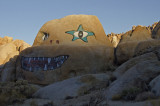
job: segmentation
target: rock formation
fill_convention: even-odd
[[[56,20],[52,20],[43,25],[36,37],[34,42],[33,47],[29,48],[25,50],[19,55],[16,68],[17,72],[17,79],[25,78],[27,80],[32,83],[43,84],[48,84],[70,78],[86,74],[91,74],[100,73],[106,71],[108,66],[113,63],[114,57],[114,49],[105,34],[101,24],[96,16],[86,15],[72,15]]]
[[[107,86],[109,83],[110,76],[109,76],[106,74],[89,74],[87,75],[80,76],[78,77],[72,78],[62,81],[49,85],[38,90],[34,95],[34,97],[53,100],[54,101],[61,100],[65,100],[67,98],[73,98],[75,97],[84,95],[90,92],[91,92],[92,89],[95,90],[107,87]]]
[[[21,40],[13,40],[13,38],[9,37],[3,37],[5,38],[0,38],[1,42],[0,49],[1,54],[0,55],[0,64],[2,67],[0,70],[1,77],[0,78],[1,81],[11,81],[15,80],[15,76],[16,66],[15,68],[16,63],[17,55],[19,55],[20,52],[25,49],[29,47],[30,47],[30,45]]]
[[[33,46],[44,45],[86,45],[101,45],[112,46],[107,37],[101,24],[99,20],[96,16],[88,15],[72,15],[59,19],[57,19],[49,21],[42,26],[37,35],[34,41]],[[74,40],[73,35],[66,33],[69,31],[78,31],[78,28],[82,29],[83,35],[84,36],[81,38],[73,32],[77,38],[74,38],[77,40]],[[82,40],[82,38],[86,38],[84,37],[87,36],[83,31],[87,31],[91,33],[92,31],[93,35],[88,36],[87,38],[88,42],[87,43]]]
[[[8,59],[15,57],[13,56],[17,55],[23,50],[28,47],[30,47],[30,45],[21,40],[13,40],[13,38],[9,37],[5,36],[7,37],[1,38],[0,39],[0,53],[1,51],[0,58],[0,65],[4,64],[10,60]]]
[[[61,19],[52,20],[45,23],[39,31],[36,37],[32,47],[31,47],[26,43],[21,40],[13,40],[13,38],[9,37],[0,38],[0,82],[0,105],[20,105],[25,106],[32,105],[67,106],[147,106],[159,106],[160,88],[160,26],[160,22],[156,22],[151,26],[146,27],[141,25],[133,26],[131,30],[125,33],[117,34],[111,33],[106,36],[101,24],[96,16],[86,15],[70,15],[72,16],[67,16]]]
[[[139,26],[134,26],[133,25],[132,30],[131,30],[123,34],[119,34],[121,35],[121,37],[120,41],[115,41],[117,45],[115,53],[116,59],[117,64],[121,64],[125,62],[133,57],[139,52],[139,53],[145,50],[147,50],[147,48],[152,48],[149,46],[155,46],[157,45],[158,47],[159,43],[158,36],[160,35],[159,30],[159,25],[160,21],[159,23],[156,23],[151,26],[145,27],[146,26],[137,25]],[[146,47],[140,48],[139,50],[136,49],[140,47],[141,44],[141,46],[142,47],[142,45],[145,45]],[[143,43],[141,42],[146,42],[145,44],[142,44]],[[158,40],[153,40],[156,39]]]
[[[113,33],[109,34],[107,36],[112,44],[114,48],[115,47],[116,48],[119,43],[121,39],[121,37],[123,34],[124,33],[120,34],[116,34]]]
[[[152,25],[153,26],[152,35],[153,38],[158,39],[160,38],[160,20],[159,22]]]
[[[11,37],[6,36],[3,38],[0,37],[0,45],[6,44],[12,42],[13,40],[13,38]]]

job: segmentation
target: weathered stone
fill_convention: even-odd
[[[100,73],[106,71],[108,66],[113,63],[114,57],[114,49],[112,45],[106,35],[101,24],[96,16],[86,15],[71,15],[60,19],[52,20],[43,25],[36,37],[34,42],[33,47],[27,49],[21,53],[18,59],[17,64],[17,79],[22,78],[26,79],[32,83],[44,84],[48,84],[69,78],[81,75],[88,74]]]
[[[151,39],[153,40],[139,41],[129,42],[121,43],[117,46],[116,51],[116,57],[117,61],[115,61],[119,64],[121,64],[134,57],[137,56],[144,54],[148,52],[152,52],[147,50],[149,50],[149,49],[160,46],[160,40],[156,39],[156,40]]]
[[[48,84],[62,80],[73,77],[77,76],[91,73],[91,74],[104,72],[107,71],[108,64],[111,64],[113,61],[113,48],[109,48],[104,46],[80,46],[62,45],[57,45],[53,46],[42,46],[27,48],[26,50],[22,51],[18,58],[16,67],[17,79],[24,77],[27,80],[32,83],[47,84]],[[37,68],[33,66],[31,70],[30,69],[31,66],[22,68],[22,58],[23,56],[27,57],[36,65],[34,66],[38,65],[38,62],[37,64],[35,59],[34,61],[32,57],[36,57],[37,61],[38,61],[42,63],[42,64],[37,67],[45,66],[39,70],[40,69],[34,69]],[[51,63],[51,64],[55,64],[54,60],[53,62],[53,57],[58,58],[60,58],[56,56],[63,56],[68,55],[68,58],[62,63],[64,64],[60,64],[60,67],[53,67],[56,69],[49,68]],[[44,64],[43,61],[43,56],[44,58],[45,59],[52,58],[52,62],[48,61],[48,59]],[[30,64],[29,60],[24,64]],[[40,57],[42,58],[37,58]],[[28,69],[30,70],[25,70]]]
[[[0,53],[1,51],[0,58],[0,65],[4,67],[0,69],[0,74],[1,72],[0,79],[0,80],[4,82],[5,81],[11,81],[15,80],[16,68],[16,63],[17,55],[19,55],[19,53],[23,50],[28,47],[30,47],[30,45],[21,40],[14,40],[13,42],[13,39],[9,37],[4,37],[3,40],[6,39],[8,39],[4,41],[6,42],[2,44],[4,45],[0,45]]]
[[[10,61],[5,64],[3,70],[2,68],[2,72],[1,76],[0,81],[4,82],[11,81],[15,81],[16,77],[16,69],[15,65],[16,67],[16,62],[17,56],[14,56],[14,57],[10,59]]]
[[[3,38],[0,37],[0,45],[6,44],[12,42],[13,40],[13,38],[11,37],[6,36]]]
[[[152,37],[156,39],[159,39],[160,37],[160,21],[159,21],[154,28],[152,32]]]
[[[108,84],[106,83],[109,83],[109,76],[106,74],[87,74],[89,75],[85,75],[69,79],[59,82],[52,84],[38,90],[33,96],[38,98],[49,99],[54,101],[59,100],[64,100],[68,98],[71,98],[86,94],[90,93],[92,90],[101,89],[107,87]]]
[[[155,53],[146,53],[146,54],[139,56],[136,57],[129,60],[118,67],[113,73],[113,74],[117,79],[121,77],[127,70],[128,72],[128,68],[129,69],[136,65],[137,63],[149,60],[157,60],[157,57]]]
[[[116,48],[119,43],[121,39],[122,34],[118,34],[110,33],[112,34],[108,34],[107,36],[112,44],[114,48],[115,47]]]
[[[142,41],[152,39],[151,37],[151,33],[150,30],[147,29],[147,27],[139,25],[134,28],[136,29],[127,32],[123,35],[122,36],[120,43],[134,41]]]
[[[14,57],[14,55],[12,55],[13,53],[17,54],[20,53],[16,50],[16,46],[14,44],[10,43],[3,45],[0,46],[0,54],[1,52],[0,57],[0,64],[4,64],[5,62],[9,61],[9,59]],[[11,56],[11,57],[10,58],[10,56]]]
[[[120,42],[116,49],[116,62],[117,64],[121,64],[132,58],[134,55],[135,49],[137,46],[139,42],[135,41],[131,42],[127,42],[121,43]]]
[[[148,52],[151,52],[152,48],[159,47],[160,47],[160,40],[156,39],[154,40],[150,40],[139,42],[136,48],[135,49],[134,57],[135,56],[141,55]]]
[[[152,80],[149,84],[150,87],[152,92],[157,96],[160,96],[160,75],[158,76]]]
[[[120,42],[117,47],[116,49],[116,53],[117,63],[120,64],[124,63],[125,62],[134,56],[134,53],[136,48],[139,43],[140,42],[148,40],[152,40],[151,31],[152,30],[148,29],[148,27],[137,25],[139,26],[137,26],[131,30],[127,32],[124,34],[122,34]]]
[[[155,77],[159,74],[160,74],[160,61],[156,60],[145,60],[147,61],[140,62],[138,63],[127,71],[119,78],[112,83],[106,91],[106,97],[109,99],[111,99],[114,95],[121,94],[123,90],[127,89],[125,88],[138,87],[142,89],[146,89],[144,88],[143,88],[146,82],[147,84],[149,80]]]
[[[16,47],[17,51],[21,52],[22,51],[27,48],[31,46],[22,40],[15,40],[12,42]]]
[[[0,48],[0,53],[1,51],[0,58],[0,65],[3,64],[4,64],[9,61],[9,59],[14,57],[15,56],[19,54],[19,52],[20,52],[26,48],[31,46],[30,45],[21,40],[14,40],[13,42],[11,38],[7,38],[8,40],[4,43],[6,44],[1,45]]]
[[[103,45],[101,44],[108,46],[112,46],[106,35],[102,26],[99,20],[96,16],[88,15],[72,15],[59,19],[51,20],[44,24],[38,33],[35,39],[33,46],[42,45],[67,45],[86,45],[84,46],[91,45]],[[78,38],[77,40],[73,41],[72,42],[73,37],[72,35],[65,33],[68,31],[72,31],[77,30],[80,25],[82,25],[83,29],[86,31],[92,32],[95,34],[92,36],[87,36],[88,42],[84,42],[83,40]]]

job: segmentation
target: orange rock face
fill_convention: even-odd
[[[4,64],[9,61],[9,59],[15,56],[16,55],[17,55],[23,50],[28,47],[30,47],[30,45],[21,40],[14,40],[14,42],[12,37],[3,37],[5,38],[0,38],[1,42],[2,41],[0,45],[0,53],[1,51],[0,56],[0,65]]]
[[[127,32],[123,35],[122,36],[121,42],[137,41],[142,41],[151,39],[151,32],[148,28],[147,30],[147,27],[138,25],[139,26],[137,26],[132,30]]]
[[[11,37],[6,36],[3,38],[0,37],[0,45],[6,44],[12,42],[13,40],[13,38]]]
[[[159,39],[160,37],[160,21],[156,24],[155,25],[155,26],[152,32],[153,39],[154,38]]]
[[[105,33],[101,24],[96,16],[84,15],[70,15],[72,16],[67,16],[63,18],[50,21],[43,25],[36,37],[34,42],[33,47],[27,49],[22,52],[18,58],[17,63],[16,69],[17,73],[17,79],[22,78],[26,79],[32,83],[44,84],[48,84],[69,78],[81,75],[92,73],[100,73],[106,71],[107,67],[113,62],[114,58],[114,49],[111,44]]]
[[[99,20],[96,16],[88,15],[71,15],[60,19],[51,20],[44,24],[38,33],[35,39],[33,46],[46,45],[67,45],[101,45],[112,46],[107,37],[101,24]],[[83,40],[78,38],[77,40],[72,41],[73,39],[73,35],[66,33],[68,31],[75,31],[75,34],[81,24],[84,31],[84,32],[89,31],[87,32],[92,32],[95,34],[92,36],[88,36],[87,39],[88,42],[84,42]],[[85,35],[85,33],[83,33],[83,38]]]
[[[108,68],[108,64],[111,64],[113,61],[113,48],[107,48],[104,46],[82,46],[62,45],[56,45],[54,46],[42,46],[27,48],[26,50],[22,51],[19,57],[18,57],[16,69],[17,71],[17,79],[22,77],[23,78],[27,79],[29,82],[33,83],[44,84],[48,84],[62,80],[73,77],[86,74],[93,73],[101,73],[108,70],[105,70]]]

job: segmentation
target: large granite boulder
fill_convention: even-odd
[[[16,79],[16,66],[15,68],[16,64],[17,54],[14,54],[16,55],[12,58],[6,63],[5,63],[3,68],[2,68],[0,80],[2,82],[15,81]]]
[[[56,45],[54,46],[42,46],[27,48],[26,50],[22,51],[17,60],[16,69],[16,73],[17,79],[19,79],[23,78],[27,80],[32,83],[44,84],[48,84],[62,80],[73,77],[86,74],[93,73],[91,74],[97,73],[101,73],[105,71],[107,71],[108,65],[109,64],[111,64],[113,57],[113,49],[107,48],[104,46],[82,46],[62,45]]]
[[[19,53],[16,48],[16,47],[13,43],[9,43],[7,44],[1,45],[0,48],[0,54],[1,52],[0,57],[0,65],[4,64],[9,61],[10,58],[14,57],[14,56],[19,54]]]
[[[146,53],[146,54],[139,56],[138,56],[127,61],[118,67],[113,73],[113,74],[117,79],[121,77],[124,73],[137,64],[137,63],[149,60],[157,60],[157,57],[155,53]]]
[[[117,64],[121,64],[132,58],[135,54],[136,49],[138,45],[141,45],[138,43],[150,40],[152,40],[152,34],[150,28],[143,26],[138,25],[138,26],[133,27],[132,30],[129,31],[124,34],[121,35],[121,39],[116,49],[116,57],[117,61],[116,59]]]
[[[145,86],[145,84],[149,82],[149,81],[157,76],[160,72],[160,61],[157,59],[153,60],[151,60],[141,61],[137,63],[137,64],[130,68],[120,77],[112,83],[106,91],[106,96],[108,99],[112,99],[115,95],[121,95],[122,92],[127,89],[135,87],[139,88],[143,90],[146,89]]]
[[[155,39],[151,40],[143,41],[139,43],[138,44],[135,49],[134,54],[134,56],[138,56],[148,52],[154,51],[154,48],[159,47],[160,47],[160,40],[158,39]]]
[[[10,60],[8,59],[15,57],[13,56],[17,55],[23,50],[28,47],[30,47],[30,45],[21,40],[16,40],[12,41],[12,38],[9,37],[9,38],[4,37],[3,39],[7,39],[5,43],[1,45],[0,46],[0,53],[1,51],[0,58],[0,65],[4,64]]]
[[[146,53],[156,47],[159,47],[160,45],[160,40],[156,39],[150,39],[152,40],[140,41],[142,42],[138,41],[127,42],[121,43],[119,44],[116,49],[116,60],[117,58],[116,62],[119,64],[121,64],[136,56],[142,55]]]
[[[17,62],[16,68],[17,76],[17,80],[22,78],[27,80],[33,83],[44,84],[48,84],[69,78],[81,75],[88,74],[100,73],[106,71],[108,66],[113,63],[114,57],[114,49],[111,44],[106,35],[101,24],[96,16],[86,15],[73,15],[62,18],[50,21],[43,25],[36,37],[34,42],[33,47],[27,49],[22,52],[19,56]]]
[[[112,34],[108,34],[107,36],[112,44],[114,48],[115,46],[115,49],[118,45],[121,39],[121,37],[123,34],[122,33],[120,34],[110,33]]]
[[[111,46],[111,44],[109,41],[99,20],[96,16],[90,15],[72,15],[59,19],[57,19],[49,21],[42,26],[37,35],[33,44],[33,46],[42,45],[81,45],[95,45],[102,44],[107,46]],[[83,36],[80,36],[81,32]]]
[[[0,45],[1,45],[9,43],[13,41],[13,38],[11,37],[6,36],[2,38],[0,36]]]
[[[159,39],[160,37],[160,20],[153,29],[152,32],[152,37],[156,39]]]
[[[68,98],[72,98],[84,95],[85,94],[87,94],[94,90],[105,88],[109,83],[110,76],[109,76],[106,74],[89,74],[87,75],[80,76],[73,78],[72,78],[59,82],[57,82],[53,84],[49,85],[38,90],[33,96],[37,98],[45,99],[49,99],[54,101],[59,100],[64,100]]]
[[[1,51],[0,58],[0,67],[1,65],[0,72],[0,81],[14,81],[16,77],[15,78],[16,74],[16,66],[17,54],[18,56],[20,52],[29,47],[30,47],[30,45],[21,40],[16,40],[12,41],[14,40],[10,37],[5,37],[2,39],[5,41],[5,44],[4,41],[2,45],[0,45],[0,53]],[[5,40],[3,39],[7,39],[8,40]]]
[[[160,96],[160,75],[158,76],[152,80],[149,84],[150,87],[152,92],[157,96]]]
[[[139,25],[134,28],[131,28],[133,29],[127,32],[123,35],[122,36],[120,43],[134,41],[139,41],[150,40],[152,38],[151,33],[151,32],[148,27],[143,26]]]
[[[115,54],[116,58],[116,62],[117,64],[121,64],[125,62],[133,57],[135,52],[135,48],[137,47],[138,43],[137,41],[132,41],[134,42],[129,42],[119,43],[119,44],[116,49]]]

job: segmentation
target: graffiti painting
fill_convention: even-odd
[[[83,25],[79,25],[78,29],[77,30],[69,31],[68,31],[64,33],[71,34],[73,37],[72,41],[76,41],[74,40],[80,39],[85,42],[88,42],[87,38],[88,36],[92,36],[95,34],[93,32],[85,31],[82,26]]]
[[[23,69],[27,71],[33,72],[34,71],[42,71],[53,70],[61,67],[62,65],[69,57],[68,55],[62,55],[64,56],[59,56],[51,58],[52,57],[26,57],[22,56],[21,63],[22,70]]]

